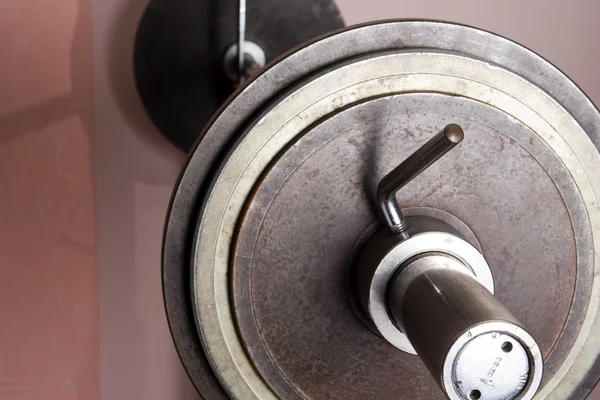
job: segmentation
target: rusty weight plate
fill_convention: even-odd
[[[473,229],[496,279],[496,296],[520,319],[539,342],[546,359],[546,379],[552,376],[573,341],[572,333],[581,326],[583,308],[572,303],[577,276],[582,288],[592,275],[585,265],[577,266],[575,239],[569,211],[582,207],[568,172],[534,133],[496,109],[465,98],[427,93],[378,98],[339,112],[306,133],[278,159],[260,183],[247,208],[236,242],[233,264],[233,289],[238,325],[251,358],[263,376],[282,398],[383,399],[445,398],[418,358],[400,351],[365,328],[350,307],[346,284],[349,255],[361,234],[377,220],[369,196],[382,176],[429,138],[436,129],[453,121],[465,128],[466,140],[462,145],[404,189],[399,200],[403,206],[429,207],[449,211]],[[570,313],[570,335],[563,332]],[[589,286],[582,295],[589,297]]]
[[[584,253],[576,274],[585,277],[576,283],[576,293],[589,288],[587,299],[596,297],[598,289],[588,277],[594,266],[594,246],[589,245],[590,230],[581,224],[587,221],[598,230],[600,215],[595,198],[600,182],[596,167],[600,162],[597,149],[591,145],[586,134],[554,100],[534,86],[508,71],[460,54],[427,50],[418,51],[388,51],[355,58],[313,75],[273,102],[247,129],[222,163],[207,197],[198,229],[192,287],[196,317],[206,350],[218,375],[234,398],[275,398],[271,386],[264,385],[265,374],[254,369],[259,361],[252,354],[248,357],[238,334],[239,321],[231,310],[230,281],[230,260],[234,253],[231,244],[236,240],[234,233],[245,208],[257,208],[256,204],[248,203],[257,184],[264,180],[263,172],[278,165],[277,158],[288,150],[290,145],[321,121],[359,104],[390,95],[417,93],[432,97],[439,93],[472,100],[492,109],[501,109],[511,124],[529,126],[556,156],[554,161],[564,164],[584,207],[568,206],[574,229],[577,250]],[[599,310],[593,301],[586,310],[580,328],[568,323],[575,331],[572,344],[559,370],[547,380],[543,390],[554,393],[561,390],[569,390],[569,381],[564,381],[566,370],[589,368],[581,353],[594,356],[598,350],[590,334],[589,325]],[[417,110],[412,113],[396,109],[389,113],[397,119],[418,117]],[[497,179],[519,167],[518,163],[508,168],[493,171]],[[539,229],[515,235],[517,244],[523,242],[523,235],[537,235]],[[457,115],[452,108],[438,106],[439,112],[448,116]],[[336,124],[329,132],[350,130],[347,124]],[[469,204],[472,213],[476,213],[479,197],[474,197]],[[583,295],[584,303],[574,301],[575,309],[585,308],[587,300]],[[326,188],[321,195],[312,194],[318,199],[329,197]],[[484,112],[473,108],[475,120]],[[493,197],[508,196],[501,189]],[[488,199],[482,203],[484,208],[494,204]],[[489,156],[483,152],[483,162],[489,162]],[[569,192],[562,192],[563,198],[573,197]],[[519,233],[509,225],[505,231]],[[313,230],[313,235],[320,238],[320,231]],[[520,203],[522,207],[530,207],[530,203]],[[301,258],[302,249],[294,249]],[[319,223],[328,224],[327,220],[319,219]],[[333,207],[345,208],[338,202]],[[295,241],[289,241],[288,246],[295,246]],[[401,145],[407,143],[397,136]],[[550,163],[548,170],[557,169]],[[375,156],[369,158],[377,164]],[[291,216],[294,209],[286,211]],[[584,351],[586,345],[592,347]]]
[[[353,196],[334,195],[334,191],[325,191],[322,198],[316,195],[323,184],[309,177],[316,172],[298,167],[291,172],[290,179],[298,179],[295,185],[282,185],[277,192],[262,188],[269,184],[277,188],[275,176],[286,173],[285,164],[271,163],[271,167],[256,172],[264,184],[256,188],[255,195],[241,199],[242,207],[265,215],[260,224],[242,224],[237,248],[231,251],[235,256],[235,276],[240,276],[241,271],[251,271],[251,280],[235,286],[235,299],[243,339],[251,358],[243,347],[234,356],[248,358],[249,373],[255,375],[251,384],[260,384],[264,378],[275,392],[288,389],[292,396],[302,394],[316,399],[325,394],[335,397],[336,382],[340,383],[340,396],[355,397],[379,388],[369,387],[370,380],[366,379],[357,387],[342,384],[350,375],[336,375],[337,367],[347,368],[343,355],[330,350],[330,364],[323,362],[323,354],[305,354],[300,350],[314,347],[304,334],[316,332],[317,325],[309,323],[304,331],[298,328],[307,316],[298,305],[299,299],[283,296],[282,288],[275,287],[282,279],[279,269],[271,270],[281,256],[291,264],[280,268],[282,272],[304,258],[310,262],[323,261],[323,250],[330,251],[335,245],[346,253],[373,215],[366,205],[364,173],[352,175],[357,167],[373,168],[375,177],[384,174],[383,170],[401,159],[392,158],[408,151],[409,131],[418,139],[435,122],[441,122],[450,117],[463,118],[473,131],[486,133],[477,137],[489,154],[502,149],[518,168],[503,171],[483,168],[492,158],[477,158],[478,153],[469,145],[465,151],[471,162],[477,164],[483,177],[500,185],[524,180],[541,196],[535,204],[522,186],[513,193],[506,187],[492,186],[491,194],[511,194],[503,201],[479,202],[481,209],[475,206],[471,197],[469,210],[446,210],[455,213],[472,227],[481,242],[488,259],[492,258],[495,277],[509,307],[521,307],[524,314],[520,316],[536,334],[541,335],[544,349],[551,369],[559,372],[571,355],[569,351],[575,337],[585,323],[582,316],[589,308],[591,281],[580,282],[580,278],[592,273],[590,258],[591,245],[583,246],[591,238],[581,198],[573,189],[573,183],[556,162],[557,158],[535,134],[518,133],[518,122],[513,128],[499,116],[489,116],[487,125],[478,119],[469,118],[461,109],[471,107],[481,115],[494,112],[479,110],[490,106],[474,106],[465,99],[455,99],[451,102],[456,108],[454,114],[423,114],[415,119],[404,117],[390,118],[390,111],[377,121],[365,117],[382,109],[381,100],[353,103],[351,98],[346,111],[332,113],[296,142],[296,138],[272,159],[293,165],[298,159],[298,148],[315,149],[315,156],[307,158],[306,165],[330,162],[329,166],[347,178],[344,188]],[[175,193],[166,230],[163,264],[163,278],[166,307],[175,342],[192,380],[203,396],[211,398],[225,397],[225,393],[212,373],[193,324],[193,311],[190,303],[195,299],[198,312],[198,295],[204,295],[200,287],[195,286],[192,300],[187,290],[189,279],[187,272],[194,245],[192,239],[195,227],[194,218],[201,211],[198,228],[201,232],[214,194],[220,186],[210,186],[210,182],[217,183],[226,166],[220,160],[231,140],[237,140],[225,159],[228,163],[251,129],[240,130],[258,116],[258,121],[273,108],[273,103],[265,108],[268,102],[284,89],[294,90],[303,83],[293,84],[329,64],[328,71],[340,69],[334,63],[345,60],[344,66],[355,62],[351,57],[380,50],[402,50],[417,48],[451,50],[464,56],[489,60],[534,83],[560,102],[596,143],[598,134],[598,113],[587,99],[569,80],[543,60],[518,45],[496,36],[470,28],[442,23],[421,21],[406,21],[385,23],[355,28],[312,44],[285,58],[243,89],[213,121],[191,157]],[[386,352],[384,343],[367,331],[353,314],[339,283],[343,280],[340,260],[349,255],[332,252],[324,257],[337,257],[329,268],[311,269],[317,275],[304,274],[304,279],[314,283],[319,274],[331,274],[332,281],[317,279],[323,290],[311,292],[317,312],[320,321],[327,321],[324,332],[329,328],[352,327],[352,332],[344,331],[350,342],[337,344],[357,359],[367,358],[376,359],[377,351],[388,354],[362,376],[372,376],[374,371],[390,362],[398,367],[405,356]],[[500,268],[501,262],[515,255],[536,263],[535,251],[517,239],[523,239],[519,216],[513,221],[500,219],[502,232],[507,234],[495,239],[486,223],[499,221],[498,214],[506,212],[510,215],[510,203],[534,205],[525,216],[539,234],[525,241],[529,246],[557,244],[555,251],[565,257],[562,268],[547,269],[545,299],[551,297],[553,301],[545,306],[530,301],[539,293],[532,289],[527,295],[512,296],[508,288],[528,282],[540,286],[538,281],[532,282],[536,275],[524,277],[522,264]],[[416,198],[402,199],[405,204],[420,204],[444,209],[447,205],[436,193],[446,193],[448,198],[464,196],[463,200],[469,200],[469,193],[478,193],[477,181],[472,180],[474,171],[461,172],[471,181],[455,181],[461,189],[456,189],[439,177],[446,185],[427,187],[408,193]],[[336,147],[321,146],[310,142],[314,137],[332,135],[327,141],[339,140],[340,149],[356,149],[377,147],[377,141],[364,140],[365,130],[379,130],[382,140],[392,140],[372,164],[350,152],[348,159],[331,157]],[[197,315],[200,332],[214,369],[232,398],[238,393],[228,382],[228,372],[218,360],[232,347],[211,347],[208,343],[215,325],[205,324],[201,314]],[[317,253],[305,253],[315,243],[298,231],[291,236],[285,227],[286,221],[273,222],[277,211],[284,214],[295,227],[310,227],[312,222],[307,217],[323,217],[313,228],[326,225],[315,238],[324,238],[314,249]],[[580,398],[591,389],[597,378],[597,368],[593,368],[586,379],[578,374],[569,390],[569,398]],[[392,389],[389,385],[405,385],[406,390],[431,390],[419,372],[419,360],[412,358],[415,371],[412,381],[385,383],[384,388]],[[386,104],[402,105],[417,112],[420,108],[412,104],[407,95],[393,95]],[[208,276],[198,273],[205,258],[194,258],[195,283],[203,283],[222,276]],[[304,295],[311,286],[300,285],[302,276],[288,275],[288,287]],[[352,209],[350,218],[335,221],[346,223],[336,232],[335,224],[325,219],[342,215]],[[301,212],[295,217],[291,210],[286,214],[283,210],[292,203],[296,200]],[[334,122],[338,118],[339,127],[343,121],[355,121],[346,130],[336,131]],[[311,197],[296,189],[307,177],[310,182],[306,188]],[[554,218],[547,218],[547,209],[538,204],[555,205]],[[330,210],[312,205],[326,204],[332,198],[339,199]],[[256,329],[260,342],[252,342],[252,322],[263,330]],[[293,356],[295,350],[305,359],[297,363],[283,358]],[[283,235],[270,236],[269,230],[259,230],[264,224]],[[255,314],[242,314],[244,299]],[[245,225],[259,229],[255,236],[245,233]],[[396,137],[386,130],[388,125],[404,133]],[[331,310],[340,310],[345,305],[344,311],[334,313],[338,319],[325,318]],[[494,247],[492,241],[496,240],[515,247]],[[202,254],[202,241],[204,237],[200,234],[196,256]],[[497,141],[504,136],[517,135],[519,140]],[[549,311],[545,307],[552,308],[552,319],[538,315]],[[323,337],[312,344],[334,343]],[[287,255],[273,250],[278,248],[290,249]],[[249,260],[239,263],[241,253],[248,255]],[[424,95],[423,104],[437,96]],[[264,345],[266,356],[260,356],[261,341]],[[373,348],[365,353],[362,348],[366,343]],[[496,167],[502,165],[504,159],[498,156]],[[363,120],[371,121],[368,128],[359,122]],[[469,166],[458,163],[449,166],[456,168]],[[569,312],[571,295],[576,298]],[[266,204],[272,204],[272,211],[266,212]],[[527,315],[527,306],[533,307],[531,315]],[[254,267],[254,257],[262,261]],[[318,378],[303,380],[302,375]],[[574,266],[577,251],[577,262],[584,267]],[[248,212],[246,216],[249,222],[253,213]],[[354,144],[348,139],[353,136],[357,139]],[[241,293],[243,286],[247,288],[247,294]],[[303,269],[295,269],[296,273],[302,274]],[[507,173],[510,179],[502,183]],[[372,386],[381,384],[374,379]],[[253,248],[253,242],[262,244]],[[208,206],[200,209],[202,202]],[[279,99],[286,99],[285,92]],[[542,229],[542,223],[550,224]],[[332,297],[326,298],[328,290]],[[571,230],[563,228],[573,225]],[[229,338],[240,341],[240,337]]]

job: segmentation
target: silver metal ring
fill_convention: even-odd
[[[438,252],[448,254],[461,261],[475,279],[493,294],[494,290],[494,284],[492,274],[484,257],[476,248],[466,241],[448,233],[436,232],[420,233],[403,241],[384,256],[376,270],[370,283],[370,287],[368,303],[368,312],[378,331],[383,337],[397,348],[411,354],[417,354],[410,342],[403,332],[397,328],[387,310],[387,291],[388,285],[397,268],[412,258],[421,254],[431,252]],[[462,268],[457,270],[463,272]]]
[[[518,400],[531,400],[536,393],[541,383],[543,370],[542,372],[543,359],[540,349],[532,336],[524,329],[516,325],[505,322],[491,322],[483,324],[477,325],[466,332],[456,340],[448,352],[444,361],[443,370],[443,379],[442,384],[446,392],[451,400],[465,400],[457,391],[452,378],[454,363],[460,352],[470,340],[486,333],[505,333],[511,336],[520,342],[526,350],[531,361],[528,383],[519,396]]]

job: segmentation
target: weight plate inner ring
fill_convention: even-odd
[[[375,234],[381,230],[383,226],[379,220],[365,229],[354,244],[347,261],[346,282],[346,289],[348,293],[348,299],[354,311],[363,324],[372,332],[377,335],[380,335],[373,321],[360,303],[359,295],[357,289],[357,269],[362,252],[368,241],[372,239]],[[427,207],[412,207],[402,209],[402,214],[406,217],[420,216],[435,218],[442,221],[454,229],[464,239],[482,254],[482,249],[478,240],[471,228],[457,217],[445,211],[439,209]],[[240,282],[238,276],[243,276],[244,273],[235,275],[236,268],[234,263],[233,267],[234,277],[234,283]],[[245,300],[240,297],[235,303],[240,304]],[[239,308],[236,311],[239,321],[241,317]],[[239,325],[242,332],[245,329],[241,326],[245,323],[240,321]],[[247,273],[244,278],[250,279]],[[248,334],[242,334],[243,339]]]
[[[402,93],[435,92],[459,96],[505,112],[516,126],[523,125],[535,132],[531,146],[540,138],[559,158],[577,186],[582,206],[564,210],[564,216],[570,215],[577,251],[582,250],[581,241],[591,240],[590,228],[586,229],[585,222],[589,219],[592,232],[598,227],[598,212],[595,197],[599,182],[593,164],[598,162],[598,153],[581,128],[560,105],[535,86],[508,71],[461,55],[429,52],[393,52],[369,56],[326,71],[283,97],[256,120],[223,163],[206,200],[198,229],[193,278],[196,315],[207,354],[220,380],[234,398],[261,398],[272,395],[246,354],[237,332],[230,302],[228,275],[232,241],[238,219],[257,181],[276,157],[310,126],[337,111],[377,97]],[[592,300],[597,289],[589,279],[578,278],[591,275],[595,262],[590,262],[590,254],[581,254],[577,259],[582,265],[578,266],[574,297],[584,299],[583,305],[573,302],[574,309],[584,314],[582,324],[566,324],[576,327],[572,333],[576,338],[556,372],[548,378],[541,393],[560,390],[562,382],[565,390],[572,390],[563,379],[566,374],[595,361],[597,348],[582,358],[579,350],[587,343],[588,333],[597,311],[595,301],[586,308],[590,293]],[[576,195],[561,192],[564,202],[575,201]],[[560,175],[560,167],[555,167],[547,173]],[[491,250],[482,244],[489,261]],[[548,221],[559,225],[560,218]],[[547,353],[553,348],[542,345]],[[578,315],[571,310],[569,318]],[[520,318],[527,324],[528,316]],[[570,255],[575,258],[575,248]]]

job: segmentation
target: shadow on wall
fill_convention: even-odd
[[[133,72],[133,57],[137,30],[142,16],[149,2],[148,0],[132,0],[130,1],[123,1],[119,10],[115,15],[115,20],[111,26],[109,53],[107,54],[109,78],[112,92],[124,118],[142,141],[170,157],[181,158],[181,151],[177,149],[160,134],[150,120],[143,107],[136,87]],[[149,175],[147,181],[153,182],[154,177]]]
[[[133,72],[133,53],[137,28],[149,0],[94,0],[94,23],[103,28],[95,41],[96,91],[96,148],[98,172],[99,240],[101,327],[101,379],[103,399],[124,398],[195,400],[199,398],[183,369],[172,342],[165,317],[161,288],[160,257],[163,224],[172,187],[185,155],[162,136],[152,124],[143,107],[136,88]]]

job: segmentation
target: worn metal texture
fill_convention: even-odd
[[[555,154],[548,170],[549,175],[562,164],[566,167],[584,206],[583,211],[570,214],[573,222],[587,218],[595,232],[600,231],[600,213],[596,201],[600,188],[599,153],[589,140],[586,133],[558,103],[537,87],[506,70],[459,54],[424,50],[374,53],[354,59],[311,76],[277,100],[254,120],[222,162],[213,181],[199,220],[192,276],[193,303],[198,329],[202,337],[204,348],[220,380],[235,399],[274,398],[274,394],[254,368],[253,360],[249,359],[240,340],[230,294],[230,273],[231,245],[239,218],[256,183],[278,156],[304,132],[339,111],[385,95],[419,93],[433,96],[437,93],[449,93],[458,98],[470,99],[493,110],[503,110],[506,121],[500,120],[491,125],[506,123],[529,128],[532,135],[545,144],[546,153]],[[575,330],[574,340],[559,370],[549,378],[541,393],[542,397],[562,391],[565,398],[573,390],[572,382],[566,374],[586,375],[600,349],[591,334],[599,310],[600,286],[591,279],[578,279],[575,291],[591,290],[582,325],[570,324]],[[591,246],[581,246],[581,240],[590,230],[576,231],[577,249],[593,256],[599,253],[600,241]],[[583,263],[576,276],[593,273],[600,265],[596,257],[593,264]],[[531,147],[532,139],[523,134],[513,138]],[[535,154],[538,160],[543,161],[544,155]],[[502,131],[512,132],[512,127]]]
[[[189,288],[189,266],[195,220],[215,164],[249,118],[256,113],[276,94],[311,72],[330,64],[356,55],[379,50],[421,48],[432,48],[455,51],[502,65],[542,88],[568,109],[575,120],[582,125],[594,143],[598,143],[599,125],[598,112],[581,91],[557,69],[531,52],[507,40],[485,32],[462,26],[430,21],[391,21],[383,23],[358,27],[324,39],[285,57],[278,63],[268,67],[265,73],[256,78],[246,86],[221,109],[203,133],[182,174],[175,191],[165,232],[163,259],[163,287],[168,318],[177,349],[192,380],[202,395],[207,398],[224,398],[225,394],[210,371],[194,323]],[[588,298],[584,286],[576,286],[574,309],[580,304],[578,312],[574,312],[569,318],[565,332],[572,330],[575,334]],[[598,369],[594,368],[571,398],[579,399],[589,392],[598,378]],[[581,219],[572,219],[576,234],[584,235],[578,242],[591,248],[589,236],[585,234],[586,222]],[[552,361],[554,354],[563,354],[570,348],[567,342],[562,350],[559,342],[548,361],[550,365],[560,366],[560,359]],[[556,178],[562,176],[568,185],[568,174],[558,167],[549,171]],[[563,193],[566,202],[577,203],[578,197],[568,190]],[[577,245],[578,259],[589,263],[591,258]],[[573,385],[578,385],[583,376],[573,377]],[[544,156],[529,149],[539,160]],[[541,145],[534,140],[533,147]],[[499,249],[500,253],[512,249]]]
[[[308,398],[440,398],[444,397],[417,358],[403,353],[368,331],[358,320],[348,303],[345,280],[348,257],[357,238],[377,218],[368,195],[381,176],[413,151],[436,127],[448,123],[450,118],[464,126],[468,136],[463,143],[398,193],[401,206],[415,205],[440,208],[457,216],[472,228],[497,279],[497,297],[517,316],[539,341],[547,357],[557,341],[570,311],[576,275],[575,243],[567,208],[554,182],[531,153],[547,151],[535,136],[495,109],[465,99],[433,94],[412,94],[374,100],[341,112],[315,127],[283,154],[261,183],[249,206],[238,237],[234,266],[234,296],[239,327],[253,361],[272,387],[277,388],[288,382],[302,396]],[[555,162],[545,168],[561,168]],[[546,207],[537,208],[541,198]]]
[[[239,11],[238,0],[151,0],[138,28],[134,54],[134,70],[137,87],[145,108],[153,122],[167,139],[184,151],[189,151],[206,123],[219,107],[235,89],[236,83],[228,78],[223,68],[224,56],[228,47],[238,41],[238,27]],[[245,15],[244,38],[262,47],[268,62],[311,38],[342,28],[344,24],[339,11],[331,0],[312,0],[291,2],[284,0],[255,0],[247,4]]]

